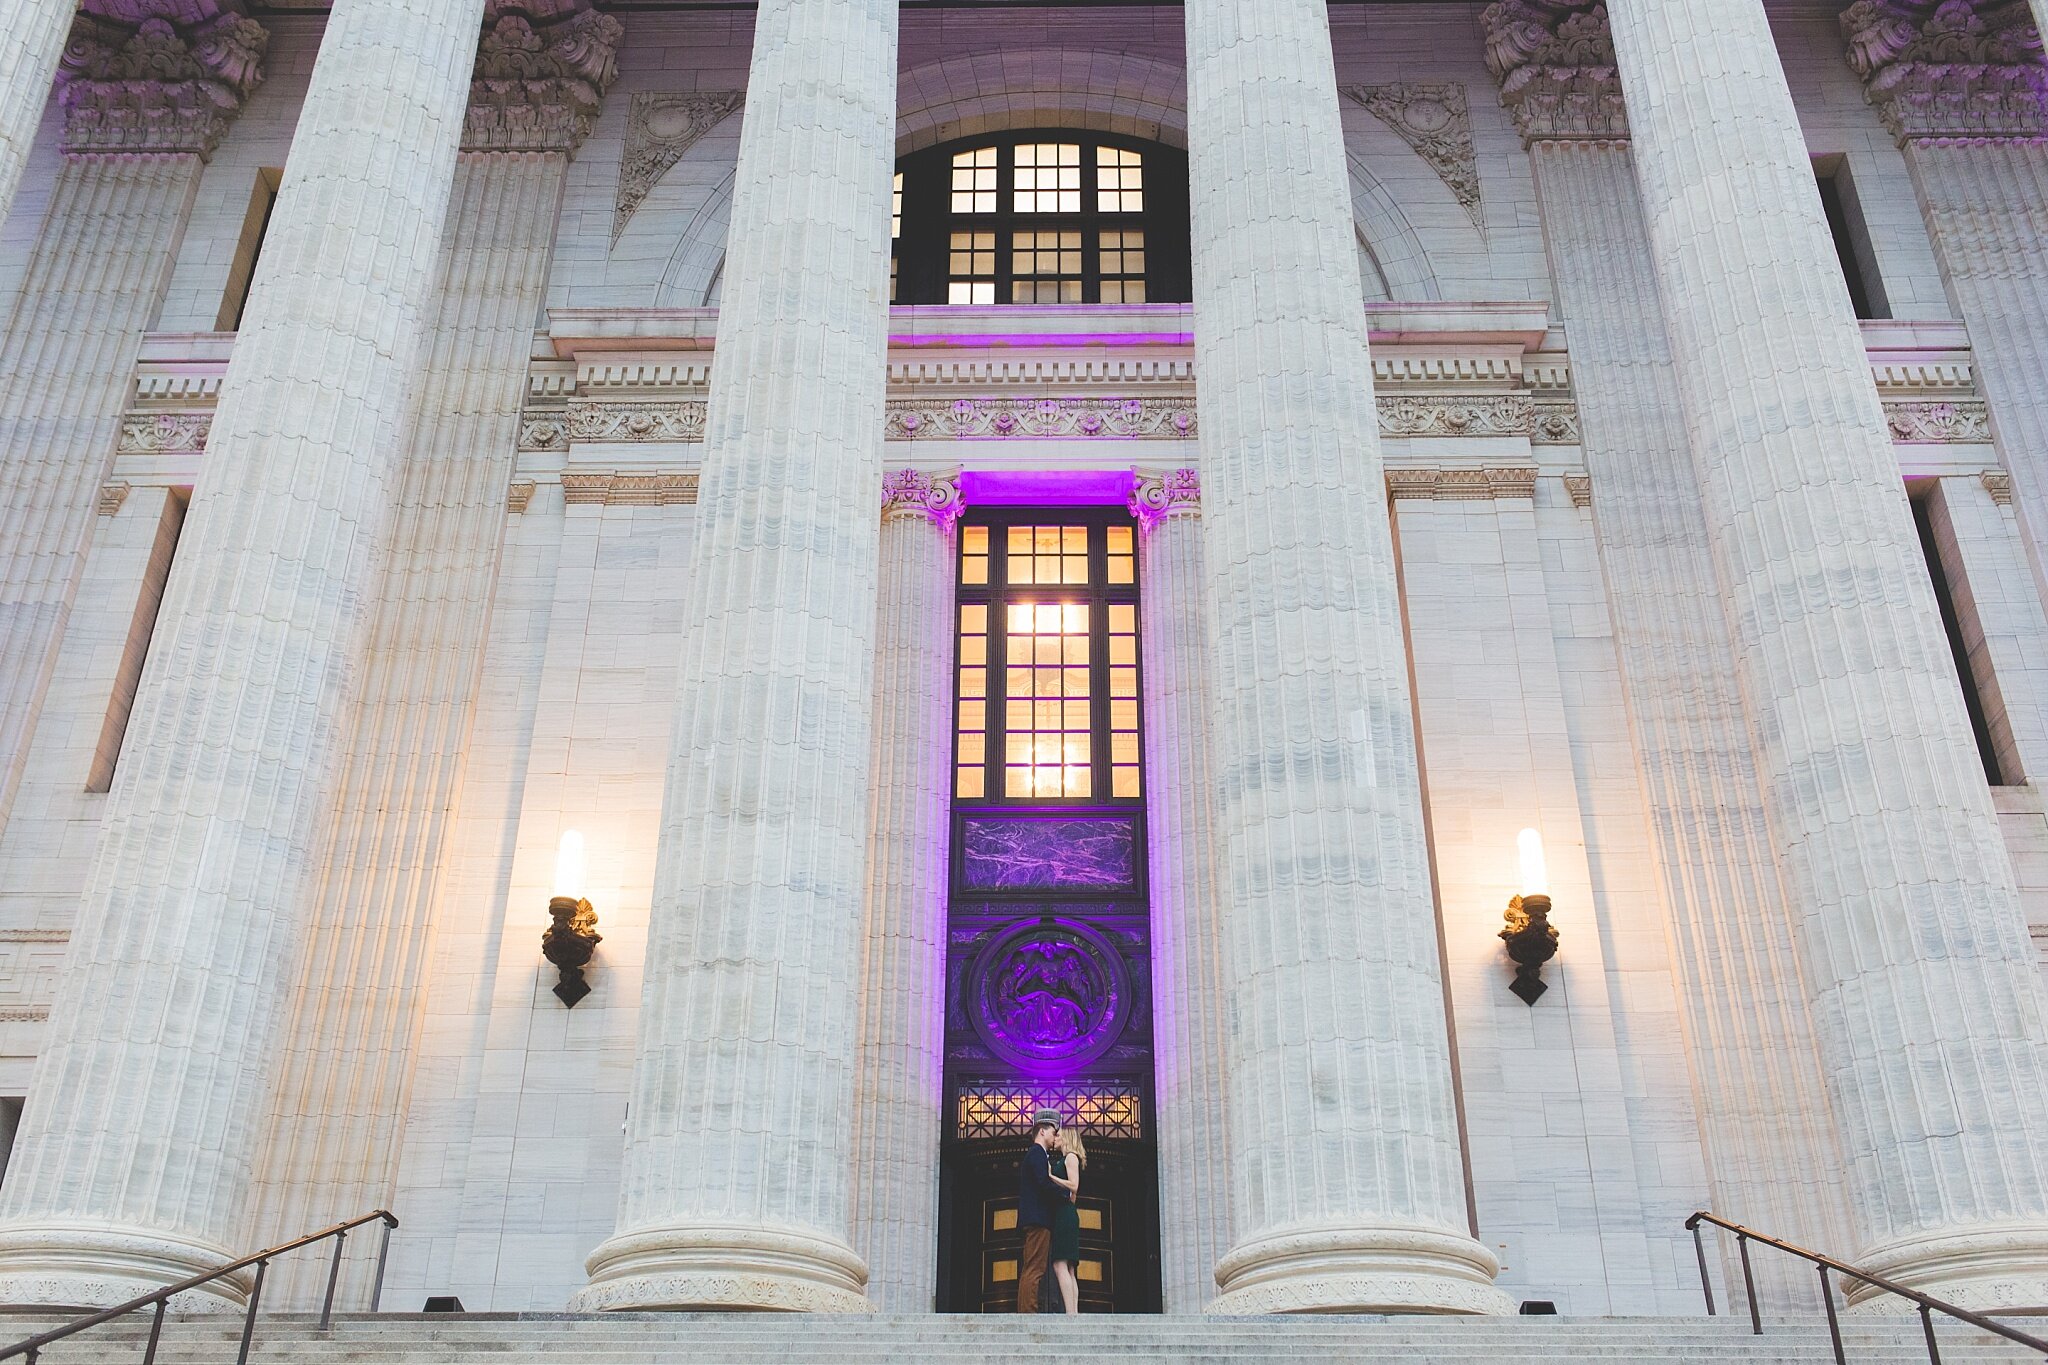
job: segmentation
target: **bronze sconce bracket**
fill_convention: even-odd
[[[591,992],[583,973],[603,937],[596,932],[597,916],[588,900],[557,896],[550,900],[551,925],[542,935],[542,954],[558,968],[560,978],[552,992],[568,1007],[572,1008]]]
[[[1547,921],[1552,904],[1549,895],[1532,895],[1512,897],[1504,917],[1507,926],[1498,935],[1506,944],[1509,957],[1518,964],[1516,975],[1509,988],[1530,1007],[1547,991],[1547,984],[1541,980],[1541,969],[1558,951],[1559,931]]]

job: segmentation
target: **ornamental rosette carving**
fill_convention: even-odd
[[[1888,401],[1883,406],[1893,441],[1906,443],[1987,444],[1992,440],[1988,408],[1980,402],[1925,401]]]
[[[464,150],[492,152],[530,151],[572,153],[588,138],[604,97],[616,78],[615,52],[625,30],[619,20],[591,9],[589,0],[491,0],[478,50],[462,144]]]
[[[1534,409],[1531,399],[1525,393],[1466,397],[1447,397],[1400,395],[1382,397],[1377,401],[1382,436],[1402,438],[1516,436],[1531,435]]]
[[[965,503],[954,476],[932,474],[912,467],[886,471],[882,491],[882,516],[885,521],[900,517],[921,516],[943,528],[956,520],[965,509]]]
[[[564,421],[564,439],[568,442],[691,443],[704,441],[707,404],[699,399],[665,403],[580,402],[569,404]]]
[[[1345,87],[1344,92],[1403,139],[1438,174],[1478,229],[1485,230],[1484,212],[1469,106],[1464,85],[1450,84],[1399,84]]]
[[[1129,505],[1134,517],[1149,530],[1167,519],[1200,517],[1201,513],[1201,490],[1198,471],[1184,468],[1163,473],[1138,472]]]
[[[660,180],[696,142],[745,104],[743,91],[635,95],[630,108],[625,146],[615,203],[612,243],[616,245],[635,211]]]
[[[148,455],[172,453],[197,453],[205,451],[213,417],[211,410],[192,412],[158,413],[131,413],[123,416],[116,453]]]
[[[1031,399],[966,398],[955,400],[891,400],[886,407],[886,439],[893,441],[1046,438],[1192,439],[1198,434],[1194,399],[1050,398]]]
[[[67,153],[183,153],[210,156],[248,96],[260,85],[268,31],[241,12],[241,0],[146,0],[114,6],[107,0],[96,0],[76,18],[58,69],[59,97],[65,116],[64,146]]]
[[[1487,65],[1500,85],[1500,98],[1526,144],[1549,140],[1623,140],[1630,134],[1605,5],[1597,0],[1497,0],[1482,13]]]
[[[1866,97],[1898,141],[2032,138],[2048,130],[2048,66],[2044,66],[2042,41],[2027,0],[1856,0],[1840,16],[1848,63],[1864,84]]]

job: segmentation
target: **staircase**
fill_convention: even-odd
[[[790,1365],[1091,1365],[1103,1361],[1170,1365],[1290,1365],[1294,1362],[1401,1362],[1405,1365],[1471,1365],[1475,1362],[1728,1362],[1732,1365],[1833,1365],[1827,1330],[1822,1320],[1768,1320],[1764,1337],[1751,1336],[1746,1319],[1670,1318],[1651,1319],[1295,1317],[1284,1318],[1108,1317],[826,1317],[670,1314],[586,1315],[582,1314],[339,1315],[326,1333],[309,1314],[261,1318],[250,1365]],[[240,1318],[176,1317],[167,1321],[157,1365],[233,1365],[240,1338]],[[1850,1365],[1916,1365],[1929,1359],[1917,1319],[1856,1319],[1843,1326]],[[42,1365],[130,1365],[143,1359],[148,1314],[103,1327],[45,1350]],[[1938,1327],[1944,1365],[2040,1364],[2039,1355],[1960,1323]],[[0,1317],[0,1346],[54,1324],[54,1318]]]

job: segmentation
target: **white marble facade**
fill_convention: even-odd
[[[1153,910],[1162,1175],[1164,1276],[1170,1310],[1259,1311],[1328,1308],[1687,1315],[1701,1309],[1686,1214],[1709,1208],[1984,1305],[2048,1308],[2048,1108],[2018,1103],[2048,1067],[2048,463],[2048,246],[2048,73],[2026,0],[1192,1],[1181,7],[901,9],[889,0],[764,0],[755,13],[571,0],[89,1],[61,65],[49,0],[0,3],[0,710],[0,1093],[23,1117],[0,1189],[0,1299],[98,1302],[380,1204],[399,1213],[386,1305],[455,1293],[472,1309],[931,1306],[938,1199],[919,1179],[936,1154],[954,524],[977,473],[1129,474],[1141,531]],[[894,308],[882,302],[887,162],[957,138],[1029,128],[1106,129],[1190,154],[1194,304]],[[589,999],[565,1010],[540,947],[561,833],[581,830],[601,934]],[[1533,1008],[1514,996],[1499,933],[1527,827],[1542,831],[1561,946]],[[1878,304],[1859,326],[1838,276],[1809,167],[1847,188],[1853,252]],[[1907,497],[1921,500],[1969,672],[1950,654]],[[1979,698],[1997,781],[1978,759],[1962,684]],[[1806,1280],[1772,1274],[1774,1303],[1807,1308]],[[286,1276],[265,1300],[299,1303],[319,1285]],[[254,222],[282,184],[252,281]],[[373,195],[379,222],[333,227]],[[46,105],[18,96],[62,65]]]

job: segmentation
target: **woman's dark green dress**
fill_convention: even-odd
[[[1078,1210],[1072,1201],[1063,1197],[1055,1207],[1048,1260],[1052,1263],[1066,1262],[1078,1265],[1080,1251]],[[1060,1180],[1068,1179],[1065,1154],[1052,1157],[1050,1164],[1051,1173]]]

